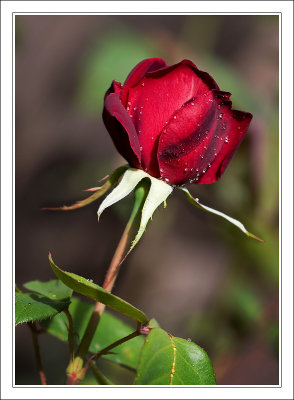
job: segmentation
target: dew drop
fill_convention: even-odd
[[[206,169],[203,169],[202,172],[203,174],[206,173]]]
[[[194,106],[195,104],[196,103],[192,102],[191,105]]]
[[[227,136],[225,139],[225,143],[228,143],[229,142],[229,138]]]
[[[137,108],[138,107],[134,107],[134,112]]]
[[[139,114],[142,114],[142,111],[140,111]]]
[[[207,168],[210,168],[211,166],[210,162],[207,166]]]
[[[140,85],[143,87],[144,87],[144,82]]]
[[[178,117],[176,116],[172,117],[175,119]]]
[[[160,168],[160,172],[162,173],[163,172],[163,168]]]
[[[217,118],[218,119],[222,119],[223,117],[223,113],[220,113]]]
[[[207,146],[204,146],[204,149],[207,149]]]
[[[164,181],[168,183],[170,181],[169,178],[164,178]]]
[[[127,103],[130,107],[131,106],[131,102],[130,101]]]
[[[194,169],[195,168],[191,168],[190,171],[192,172]]]
[[[216,153],[213,155],[217,156],[219,154]]]
[[[206,136],[209,132],[207,129],[205,132]]]
[[[217,109],[220,109],[222,107],[219,105],[217,105]]]
[[[203,155],[200,156],[202,160],[204,157]]]
[[[186,172],[190,169],[186,167],[184,170],[184,172]]]
[[[190,342],[192,341],[191,338],[187,338],[187,341]]]
[[[140,151],[144,150],[143,149],[143,146],[140,146]]]

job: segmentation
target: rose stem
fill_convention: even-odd
[[[91,365],[96,359],[97,359],[103,355],[108,353],[109,351],[118,346],[140,335],[141,334],[139,330],[139,329],[130,334],[114,342],[105,348],[100,351],[89,358],[84,368],[85,372],[90,364]]]
[[[31,331],[32,335],[34,349],[37,366],[40,377],[41,383],[43,385],[47,385],[46,379],[44,371],[43,366],[41,359],[40,349],[38,341],[38,331],[35,326],[34,323],[30,322],[28,322],[28,325]]]
[[[68,310],[69,309],[64,309],[66,310],[63,310],[68,320],[69,325],[68,328],[68,341],[69,345],[70,361],[72,361],[74,357],[74,338],[73,325],[73,321],[71,315]]]
[[[114,285],[119,269],[121,261],[135,229],[137,217],[140,215],[144,200],[137,204],[136,201],[129,220],[119,242],[111,262],[104,281],[103,288],[110,292]],[[104,303],[96,302],[94,309],[78,349],[74,362],[78,370],[81,370],[84,358],[88,350],[96,330],[105,307]],[[140,182],[134,191],[144,190],[144,199],[145,199],[148,193],[149,189],[145,182]],[[68,384],[75,384],[72,378],[69,377]]]

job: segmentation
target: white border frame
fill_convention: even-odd
[[[99,14],[142,13],[152,14],[159,13],[166,13],[167,1],[144,1],[140,2],[126,1],[1,1],[1,58],[2,62],[1,87],[1,189],[1,201],[1,262],[2,266],[1,285],[2,312],[1,319],[3,330],[1,345],[2,354],[1,365],[2,399],[39,399],[62,398],[66,399],[93,398],[119,398],[124,399],[143,398],[194,398],[243,399],[248,398],[293,399],[293,242],[293,5],[292,1],[209,1],[168,1],[168,13],[187,14],[193,13],[208,14],[207,10],[214,10],[214,14],[243,13],[281,13],[282,17],[280,52],[280,133],[283,127],[283,138],[280,134],[280,263],[283,259],[283,271],[280,288],[280,297],[283,307],[280,311],[285,316],[283,320],[281,340],[283,344],[281,353],[282,379],[282,386],[240,386],[202,387],[130,387],[126,386],[106,387],[81,386],[77,387],[45,386],[12,387],[13,361],[11,355],[11,349],[14,344],[11,334],[12,325],[11,318],[11,307],[4,307],[13,292],[10,266],[14,264],[12,256],[14,248],[13,236],[14,228],[11,222],[14,218],[14,178],[12,167],[14,158],[14,109],[12,92],[14,72],[14,68],[12,64],[13,44],[11,35],[13,27],[12,13],[68,14],[79,13]]]

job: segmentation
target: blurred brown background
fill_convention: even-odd
[[[249,230],[266,241],[260,243],[246,237],[236,228],[218,217],[202,212],[188,204],[183,194],[175,192],[169,199],[167,208],[158,210],[139,244],[122,266],[114,292],[146,312],[147,316],[156,318],[162,327],[176,336],[189,338],[206,349],[213,362],[218,384],[233,385],[278,385],[278,211],[279,143],[278,120],[278,57],[279,51],[278,16],[268,15],[118,15],[114,16],[100,15],[20,15],[15,18],[16,38],[15,71],[16,75],[15,103],[16,107],[16,282],[20,288],[26,281],[55,279],[46,258],[50,249],[57,264],[68,270],[102,283],[107,267],[129,215],[132,203],[131,196],[106,211],[98,225],[96,214],[99,202],[80,210],[66,213],[41,211],[41,207],[69,204],[86,196],[81,190],[97,185],[98,180],[124,162],[115,149],[102,121],[103,96],[113,79],[123,81],[136,63],[147,57],[163,57],[170,65],[187,58],[214,77],[222,90],[231,91],[234,108],[251,112],[254,117],[248,133],[222,179],[213,185],[190,185],[191,192],[204,203],[241,220]],[[30,333],[26,325],[16,328],[16,384],[39,384]],[[41,349],[49,384],[62,384],[67,358],[67,346],[53,338],[41,335]]]

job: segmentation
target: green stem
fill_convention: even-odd
[[[100,385],[110,385],[111,383],[99,370],[96,365],[94,361],[93,360],[90,364],[92,369],[93,374],[95,377],[97,381]]]
[[[70,361],[72,361],[74,357],[74,338],[73,325],[73,321],[71,315],[68,310],[69,309],[64,309],[66,310],[63,310],[68,320],[69,325],[68,330],[68,338],[70,357]]]
[[[140,335],[141,334],[140,332],[136,330],[130,334],[114,342],[110,345],[105,348],[99,352],[90,357],[87,364],[86,365],[91,362],[106,354],[114,348]]]
[[[122,235],[109,267],[104,281],[103,288],[110,292],[112,291],[121,263],[127,247],[134,236],[134,233],[140,219],[142,208],[150,187],[142,180],[135,189],[135,200],[133,209],[130,218]],[[75,359],[73,361],[72,365],[70,364],[67,371],[69,375],[68,384],[74,384],[78,378],[79,373],[82,369],[83,361],[87,353],[99,323],[100,319],[105,307],[105,305],[97,301],[80,344],[77,351]],[[142,199],[142,193],[143,195],[143,202]]]

